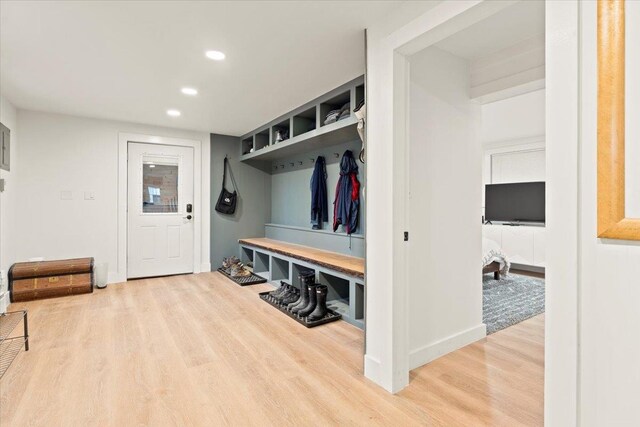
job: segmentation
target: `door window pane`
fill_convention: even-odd
[[[178,213],[178,164],[167,164],[145,161],[143,164],[143,177],[142,200],[144,213]]]

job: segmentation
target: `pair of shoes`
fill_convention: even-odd
[[[294,314],[306,307],[309,302],[309,294],[308,285],[315,283],[315,272],[311,270],[300,272],[298,277],[300,282],[301,290],[299,299],[293,302],[287,306],[287,309]]]
[[[281,282],[281,288],[275,291],[274,292],[272,302],[281,306],[285,307],[292,302],[299,298],[299,290],[294,286]]]
[[[307,322],[311,322],[319,320],[325,317],[327,313],[326,301],[328,289],[326,285],[314,284],[312,285],[308,285],[309,299],[307,306],[297,312],[298,317],[306,318]]]
[[[289,285],[289,290],[282,298],[279,303],[284,308],[285,308],[290,304],[298,299],[300,295],[300,291],[294,286]]]
[[[281,284],[279,288],[273,291],[269,294],[269,299],[271,302],[278,303],[283,296],[289,291],[290,287],[291,286],[281,280]]]
[[[222,267],[225,269],[228,269],[234,265],[240,263],[240,261],[236,256],[232,256],[223,259]]]
[[[231,266],[229,270],[229,274],[233,277],[246,277],[251,275],[252,273],[241,263],[236,263]]]

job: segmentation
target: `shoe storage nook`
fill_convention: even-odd
[[[275,287],[275,291],[261,293],[261,299],[308,327],[340,319],[362,329],[365,324],[365,299],[364,250],[365,210],[363,193],[365,172],[365,166],[360,155],[362,145],[356,114],[363,106],[365,99],[364,77],[359,77],[273,120],[238,139],[240,162],[262,171],[270,182],[271,201],[269,222],[264,225],[264,234],[240,236],[238,257],[241,263],[252,267],[253,275],[259,276]],[[294,294],[301,288],[300,274],[311,271],[315,284],[326,300],[327,314],[323,320],[312,322],[317,315],[301,318],[286,305],[274,303],[274,295],[288,291]],[[311,224],[311,179],[324,169],[328,218]],[[334,225],[334,202],[337,193],[341,195],[348,194],[351,199],[347,202],[356,207],[357,214],[351,214],[348,224],[339,216],[338,225]],[[353,179],[348,192],[339,192],[341,176],[345,176],[344,169],[348,163],[360,186],[359,192]],[[323,160],[323,169],[319,169],[316,160]]]
[[[253,272],[275,285],[288,284],[300,289],[302,285],[299,278],[300,272],[311,271],[315,274],[315,283],[327,286],[327,308],[341,315],[343,320],[360,328],[364,328],[364,300],[365,296],[364,275],[364,259],[354,257],[339,257],[343,259],[327,261],[323,251],[315,250],[311,251],[303,246],[295,248],[285,243],[267,239],[241,239],[240,244],[240,259],[244,264],[253,263]]]

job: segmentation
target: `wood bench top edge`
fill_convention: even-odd
[[[297,244],[266,238],[244,238],[238,240],[239,243],[245,245],[267,250],[283,255],[322,266],[323,267],[341,272],[348,275],[360,278],[364,278],[364,266],[365,262],[364,258],[357,257]]]

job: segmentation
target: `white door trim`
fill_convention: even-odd
[[[409,377],[408,348],[407,277],[405,273],[406,247],[400,234],[407,224],[407,199],[396,195],[406,186],[406,141],[409,56],[486,17],[516,2],[470,1],[442,2],[390,34],[369,32],[367,57],[368,141],[368,170],[375,170],[376,174],[367,176],[367,229],[378,231],[366,235],[367,269],[367,314],[365,375],[391,392],[397,392],[408,384]],[[576,372],[577,358],[577,261],[574,255],[578,248],[577,174],[578,156],[577,122],[578,96],[577,87],[566,83],[577,80],[577,28],[579,4],[575,1],[547,2],[546,16],[547,28],[547,107],[553,103],[549,100],[561,101],[553,111],[566,110],[547,132],[547,165],[551,172],[550,177],[558,176],[561,163],[570,165],[563,182],[549,178],[546,185],[553,201],[566,200],[548,208],[548,224],[555,230],[565,229],[568,234],[562,242],[558,236],[555,261],[547,263],[549,282],[561,284],[562,291],[547,293],[548,309],[545,344],[547,359],[545,367],[545,410],[547,423],[562,420],[558,425],[575,425],[578,400]],[[387,203],[389,193],[394,195],[392,204]],[[558,315],[561,309],[566,311],[564,316]],[[549,94],[557,90],[556,97]],[[551,113],[547,108],[547,120]]]
[[[127,197],[128,193],[127,166],[128,143],[132,142],[163,145],[187,146],[193,148],[194,156],[194,240],[194,261],[193,270],[195,274],[202,271],[202,232],[204,208],[202,194],[202,141],[131,133],[119,133],[118,138],[118,206],[117,210],[118,220],[118,229],[117,277],[110,277],[108,282],[123,282],[127,280],[127,243],[128,239],[127,224]]]
[[[404,26],[388,35],[376,39],[375,34],[368,41],[368,116],[368,170],[377,170],[375,176],[368,175],[367,222],[378,232],[367,234],[367,315],[367,353],[365,357],[365,375],[395,394],[409,383],[409,349],[408,336],[409,326],[408,299],[407,248],[402,232],[408,228],[408,145],[410,65],[409,58],[414,54],[516,3],[512,1],[501,2],[474,0],[472,1],[442,2]],[[393,194],[393,204],[388,204],[388,194]],[[392,217],[392,227],[388,226]]]

